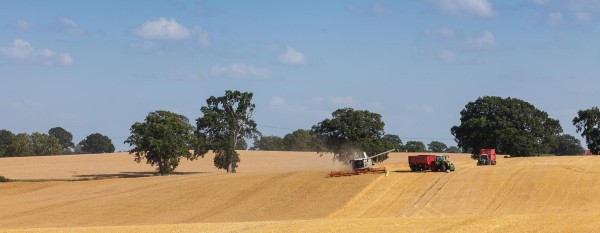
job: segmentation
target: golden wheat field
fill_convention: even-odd
[[[154,168],[144,163],[133,163],[133,156],[126,153],[46,157],[0,158],[0,175],[17,181],[0,184],[0,232],[368,232],[592,232],[600,229],[600,157],[588,156],[514,158],[498,158],[497,166],[479,166],[465,154],[450,154],[450,160],[456,164],[456,171],[448,173],[410,172],[407,165],[407,153],[391,153],[389,159],[377,166],[387,166],[389,173],[329,178],[328,171],[343,169],[344,165],[334,163],[328,155],[320,157],[315,153],[291,152],[241,151],[238,174],[228,174],[213,167],[211,154],[192,162],[183,160],[173,176],[153,176]]]

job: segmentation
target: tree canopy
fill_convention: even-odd
[[[25,133],[19,133],[14,136],[12,141],[6,151],[7,157],[14,157],[29,156],[34,155],[33,148],[33,144],[29,135]]]
[[[206,100],[207,106],[203,106],[201,109],[203,116],[196,120],[197,126],[197,130],[195,133],[197,140],[196,146],[194,154],[198,156],[204,156],[210,149],[215,153],[214,164],[216,168],[228,170],[227,172],[235,173],[237,165],[240,160],[238,154],[235,150],[240,139],[245,138],[251,138],[255,139],[260,133],[256,128],[257,124],[252,118],[254,111],[256,105],[251,102],[253,94],[249,92],[232,91],[227,90],[224,96],[217,97],[211,96]]]
[[[54,137],[58,139],[59,143],[60,144],[63,151],[66,151],[70,149],[68,148],[74,148],[74,143],[72,142],[73,138],[73,135],[62,127],[53,127],[55,128],[51,128],[48,132],[49,135]]]
[[[0,130],[0,157],[11,157],[32,156],[55,155],[61,154],[61,147],[56,138],[46,134],[35,132],[30,135],[26,133],[20,133],[16,135],[7,130]]]
[[[406,151],[407,152],[425,152],[426,150],[425,144],[423,142],[419,141],[407,141],[407,142],[404,148]]]
[[[254,144],[253,148],[254,150],[275,151],[286,151],[283,140],[281,137],[277,136],[261,136],[255,140],[254,139]]]
[[[45,134],[35,132],[30,136],[31,140],[32,150],[34,155],[61,155],[62,149],[58,139],[52,136]]]
[[[309,130],[299,129],[291,133],[285,135],[282,142],[285,150],[288,151],[318,151],[319,149],[324,147],[323,143],[318,139],[318,137]]]
[[[446,153],[460,153],[462,152],[459,148],[455,146],[450,146],[452,147],[449,147],[445,150],[443,151]]]
[[[15,136],[12,132],[2,129],[4,130],[0,130],[0,157],[7,157],[9,156],[8,151],[7,151],[11,144]]]
[[[461,112],[461,124],[451,128],[451,132],[455,137],[458,146],[467,150],[476,153],[485,148],[495,148],[499,154],[508,154],[512,156],[529,156],[538,154],[547,153],[556,145],[556,136],[563,131],[558,120],[550,118],[547,113],[537,109],[531,104],[522,100],[510,97],[505,99],[493,96],[479,97],[475,102],[469,102]]]
[[[78,144],[81,145],[81,151],[87,153],[111,153],[115,151],[115,148],[110,138],[99,133],[94,133],[89,135]]]
[[[143,157],[146,159],[147,163],[153,166],[158,165],[157,171],[162,175],[166,175],[175,170],[179,163],[181,158],[193,159],[197,158],[188,150],[193,140],[193,128],[186,117],[172,112],[159,110],[148,114],[144,122],[137,122],[132,125],[130,130],[131,134],[124,142],[134,147],[128,152],[135,155],[135,161],[139,163]]]
[[[334,158],[340,161],[347,161],[352,159],[358,154],[365,152],[369,155],[374,155],[394,148],[386,148],[389,144],[385,142],[382,138],[384,134],[384,123],[381,118],[380,114],[374,113],[364,110],[355,110],[351,108],[344,108],[333,111],[331,119],[326,119],[317,124],[312,127],[312,132],[322,139],[326,147],[320,148],[318,152],[322,155],[326,152],[330,152],[334,154]],[[387,154],[372,159],[376,162],[380,162],[388,158]]]
[[[437,141],[433,141],[428,144],[428,150],[432,152],[437,152],[435,153],[443,152],[448,148],[446,144],[442,142]]]
[[[600,151],[600,109],[597,107],[593,107],[590,109],[582,110],[578,111],[578,116],[573,119],[573,124],[575,125],[577,133],[581,133],[581,136],[586,139],[587,146],[593,154],[598,154]]]
[[[238,150],[246,150],[248,147],[248,145],[245,139],[243,138],[241,138],[238,142],[235,149]]]
[[[580,155],[584,153],[584,149],[581,145],[581,141],[573,136],[568,134],[565,134],[557,136],[557,146],[553,149],[551,153],[557,155]]]
[[[386,145],[384,146],[389,149],[395,148],[398,151],[402,151],[403,146],[402,141],[398,135],[390,134],[385,134],[382,138],[382,139]]]

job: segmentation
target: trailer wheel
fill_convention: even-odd
[[[431,166],[431,171],[433,172],[437,172],[438,168],[437,170],[437,166],[434,166],[436,165],[432,163]]]
[[[496,161],[492,161],[491,164],[492,165],[496,165]]]
[[[415,173],[416,169],[414,165],[410,165],[410,169],[413,173],[414,171]]]

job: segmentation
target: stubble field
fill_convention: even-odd
[[[196,161],[183,161],[177,169],[177,174],[165,177],[153,176],[154,168],[144,163],[133,163],[133,156],[126,153],[46,157],[0,158],[0,175],[21,181],[0,184],[0,232],[284,232],[435,232],[440,231],[463,232],[549,232],[596,231],[600,222],[600,157],[587,156],[514,158],[499,158],[497,166],[478,166],[465,154],[450,154],[450,160],[456,164],[457,170],[451,173],[409,172],[406,158],[413,153],[391,153],[389,159],[377,166],[385,166],[390,171],[388,175],[376,174],[329,178],[328,171],[343,169],[343,165],[333,163],[330,155],[319,157],[316,153],[290,152],[241,151],[241,161],[237,174],[228,174],[213,167],[211,154]]]

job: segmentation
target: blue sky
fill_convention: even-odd
[[[52,127],[60,126],[73,133],[75,143],[96,132],[109,136],[118,150],[128,150],[123,142],[129,134],[129,127],[154,110],[168,110],[187,116],[193,125],[208,97],[222,95],[225,90],[253,91],[256,108],[255,118],[262,134],[282,136],[296,129],[307,129],[331,115],[336,109],[347,107],[381,113],[386,124],[385,133],[398,134],[403,141],[418,140],[428,143],[433,139],[455,146],[450,127],[459,124],[459,112],[468,102],[487,95],[518,98],[527,101],[560,121],[566,134],[577,135],[571,121],[579,110],[600,105],[600,45],[600,0],[530,0],[508,1],[472,0],[372,1],[183,1],[175,0],[153,1],[0,1],[0,128],[17,133],[47,132]]]

